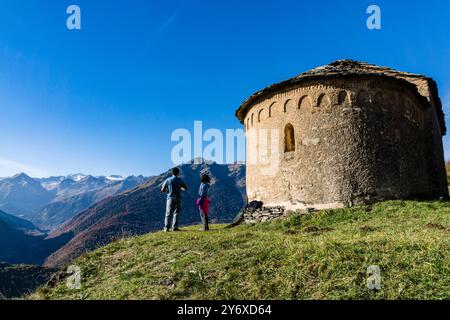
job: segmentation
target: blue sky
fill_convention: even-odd
[[[35,176],[66,174],[77,172],[96,174],[157,174],[171,166],[170,152],[174,144],[170,140],[172,130],[179,128],[192,129],[194,120],[202,120],[204,128],[241,128],[234,116],[234,111],[244,99],[256,90],[337,59],[348,58],[389,66],[400,70],[426,74],[437,80],[446,112],[450,107],[450,5],[447,0],[413,1],[339,1],[229,0],[225,1],[143,0],[65,0],[15,1],[2,1],[0,12],[0,177],[23,171]],[[382,30],[372,32],[366,28],[366,8],[372,3],[382,8]],[[82,31],[69,31],[66,27],[66,8],[72,4],[80,5],[82,13]],[[450,139],[445,139],[446,152],[450,153]]]

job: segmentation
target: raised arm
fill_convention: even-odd
[[[167,191],[167,180],[165,180],[162,185],[161,190],[161,192],[166,193]]]

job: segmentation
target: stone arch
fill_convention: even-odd
[[[384,94],[380,91],[378,91],[374,96],[372,100],[375,107],[382,107],[385,103],[385,98]]]
[[[311,98],[307,95],[303,95],[299,100],[298,107],[299,109],[303,108],[307,108],[311,107],[312,103],[311,102]]]
[[[273,102],[269,107],[269,118],[273,116],[274,112],[273,113],[274,109],[274,108],[276,104],[276,102]]]
[[[402,106],[404,110],[404,111],[408,116],[410,113],[409,106],[409,102],[408,97],[404,96],[402,98]]]
[[[338,93],[338,102],[337,104],[339,105],[343,105],[347,103],[348,99],[348,95],[346,91],[343,90]]]
[[[417,113],[418,119],[417,117],[418,125],[421,127],[423,127],[424,121],[424,113],[422,109],[421,109],[419,105],[417,105],[417,107],[416,105]]]
[[[261,109],[260,111],[259,109],[258,116],[258,123],[262,122],[261,121],[261,115],[263,111],[263,109]]]
[[[331,101],[329,97],[324,93],[323,93],[321,94],[320,94],[317,100],[317,107],[329,107],[331,105]]]
[[[417,125],[418,123],[418,110],[415,104],[413,102],[411,105],[412,110],[413,120]]]
[[[363,89],[359,91],[357,95],[357,103],[358,107],[367,107],[370,103],[370,98],[368,92],[365,90]]]
[[[290,152],[294,152],[295,150],[295,133],[294,128],[292,124],[288,123],[285,127],[284,132],[284,151],[285,153]]]
[[[294,101],[291,99],[289,99],[285,102],[284,107],[284,111],[285,113],[288,112],[288,109],[291,109],[291,106],[293,110],[294,108]]]
[[[389,106],[395,106],[397,103],[397,98],[395,94],[393,93],[388,93],[386,97],[386,105]]]
[[[410,119],[413,123],[417,123],[418,115],[418,111],[413,101],[408,98],[407,101],[408,112],[410,117]]]

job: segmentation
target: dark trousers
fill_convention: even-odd
[[[181,200],[179,199],[167,199],[166,207],[165,224],[165,229],[177,229],[179,225],[179,215],[181,208]]]
[[[209,226],[208,215],[204,213],[202,209],[200,209],[200,215],[203,225],[203,230],[209,230]]]

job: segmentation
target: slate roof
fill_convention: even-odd
[[[398,71],[387,67],[378,66],[373,64],[351,60],[337,60],[327,65],[318,67],[306,72],[300,74],[288,80],[275,84],[273,84],[251,95],[236,111],[237,118],[242,122],[247,113],[255,102],[276,90],[287,86],[300,83],[310,79],[331,78],[353,76],[374,76],[385,77],[401,81],[404,85],[409,86],[421,101],[428,103],[435,107],[437,113],[442,135],[446,135],[445,117],[442,108],[442,104],[438,94],[438,90],[436,82],[431,78],[422,75]],[[418,88],[418,82],[427,83],[426,93],[423,88]]]

